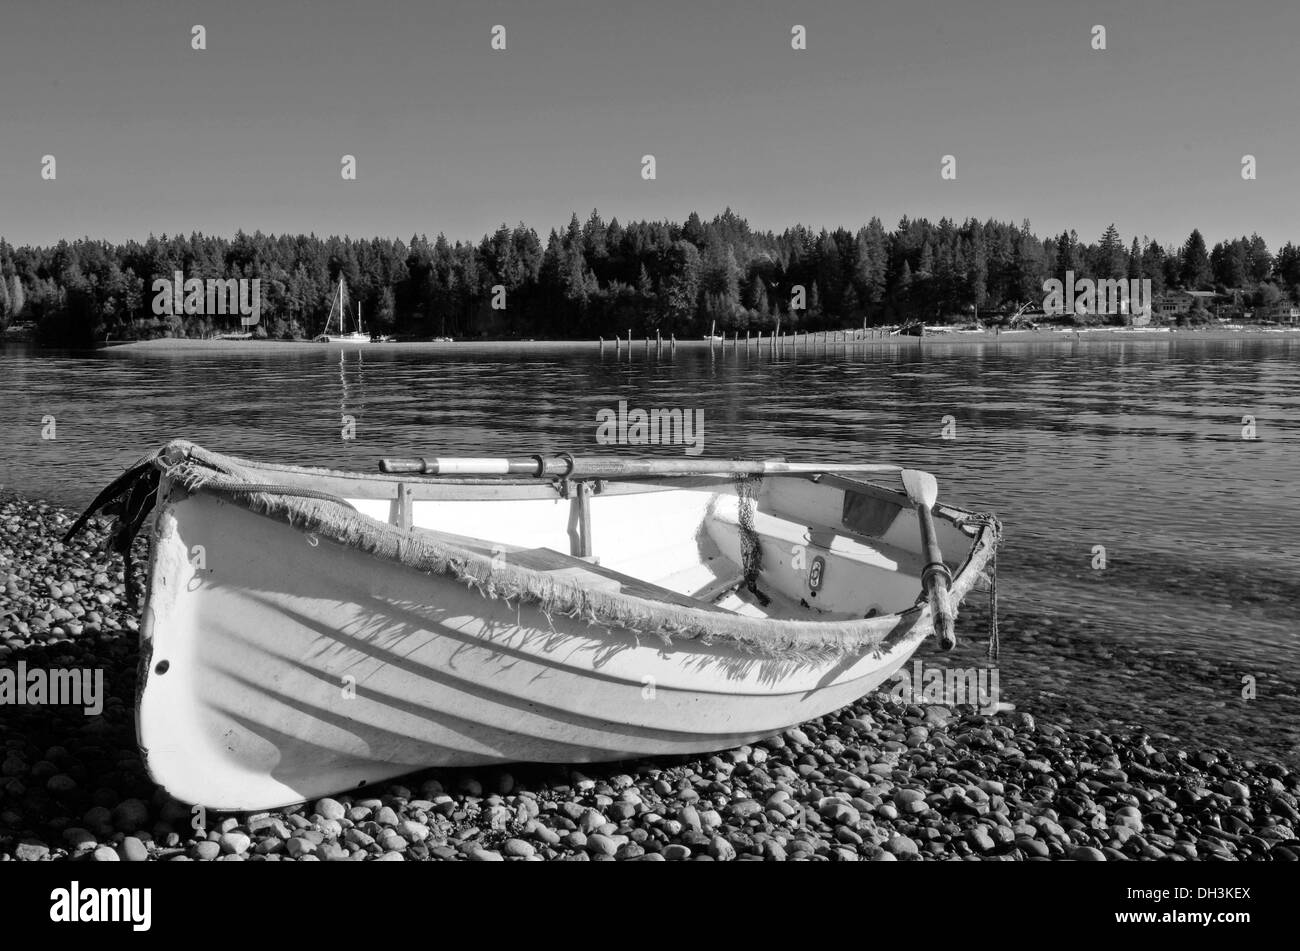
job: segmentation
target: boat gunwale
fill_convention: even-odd
[[[925,601],[901,612],[860,619],[806,620],[775,619],[722,614],[699,607],[671,605],[622,592],[597,591],[520,565],[497,565],[481,554],[429,537],[437,534],[425,529],[402,528],[355,511],[344,500],[261,493],[249,472],[276,471],[306,476],[332,474],[333,470],[251,462],[207,450],[188,442],[175,441],[153,456],[153,465],[162,472],[161,498],[175,485],[189,492],[210,491],[255,513],[280,521],[297,531],[322,536],[351,549],[431,575],[440,575],[477,588],[484,596],[533,603],[545,614],[555,613],[658,637],[667,645],[677,640],[727,641],[741,652],[784,657],[833,657],[887,650],[926,623],[931,609]],[[972,541],[952,579],[951,598],[955,610],[972,588],[995,551],[1000,531],[996,519],[948,506],[936,506],[936,514],[957,526]],[[850,480],[855,488],[868,487],[896,498],[899,494],[864,481]],[[249,485],[249,491],[238,491],[239,480]],[[172,452],[183,451],[180,462]]]

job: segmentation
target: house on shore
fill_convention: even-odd
[[[1287,324],[1300,324],[1300,307],[1287,298],[1269,305],[1252,308],[1249,303],[1250,293],[1244,289],[1232,288],[1221,294],[1209,291],[1172,290],[1156,297],[1153,309],[1154,316],[1162,322],[1175,322],[1181,317],[1187,314],[1198,300],[1206,313],[1219,319],[1239,319],[1270,320]]]
[[[1165,322],[1174,321],[1188,313],[1198,300],[1203,309],[1210,313],[1214,313],[1214,309],[1220,297],[1212,291],[1190,291],[1178,289],[1170,291],[1158,296],[1154,302],[1153,311],[1154,316]]]
[[[1282,300],[1266,306],[1256,308],[1253,317],[1258,320],[1269,320],[1292,325],[1300,324],[1300,307],[1288,300]]]

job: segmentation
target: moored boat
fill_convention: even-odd
[[[935,503],[933,483],[904,472],[905,493],[866,480],[864,474],[896,475],[894,466],[827,466],[697,459],[549,458],[389,461],[388,472],[373,474],[250,462],[177,440],[151,455],[102,492],[91,510],[111,503],[125,524],[116,536],[124,552],[154,503],[137,712],[138,738],[150,775],[176,798],[216,809],[269,809],[432,767],[519,761],[575,763],[712,751],[748,743],[854,702],[894,673],[937,626],[944,635],[956,607],[987,570],[999,537],[996,519]]]
[[[313,342],[320,342],[338,344],[367,344],[372,342],[372,335],[364,330],[359,301],[357,305],[357,330],[350,332],[346,332],[344,317],[344,280],[340,277],[336,298],[331,303],[331,309],[327,317],[327,322],[322,333],[313,338]],[[332,335],[329,331],[333,320],[334,306],[336,301],[339,309],[339,332]]]

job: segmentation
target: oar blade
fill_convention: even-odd
[[[921,470],[904,469],[899,473],[909,499],[915,504],[924,505],[927,509],[933,507],[937,501],[938,492],[937,481],[933,475]]]

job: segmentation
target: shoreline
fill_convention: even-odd
[[[1300,340],[1300,328],[1272,328],[1246,327],[1239,329],[1130,329],[1112,328],[1056,330],[967,331],[929,332],[923,337],[875,335],[868,329],[866,337],[855,337],[859,331],[820,332],[796,339],[783,334],[781,346],[783,355],[795,355],[827,349],[894,348],[936,345],[1031,344],[1256,340]],[[495,340],[421,341],[350,344],[268,340],[199,340],[184,338],[158,338],[153,340],[110,343],[97,349],[120,354],[234,351],[247,353],[362,351],[379,353],[396,352],[464,352],[476,350],[573,351],[602,349],[601,340]],[[729,336],[723,343],[711,344],[706,340],[680,339],[675,344],[685,349],[730,352],[738,348],[735,339]],[[760,344],[756,335],[748,342],[755,352],[771,346],[771,336],[764,336]],[[631,351],[645,351],[646,337],[632,337]],[[615,353],[614,337],[603,341],[603,349]],[[628,350],[627,337],[620,337],[617,346],[619,353]],[[670,341],[663,339],[663,350],[671,350]],[[649,349],[657,349],[652,337]]]
[[[76,513],[0,491],[0,667],[103,669],[106,693],[101,714],[87,717],[78,706],[12,706],[0,719],[0,861],[289,860],[747,860],[878,861],[980,858],[994,860],[1130,860],[1245,859],[1300,860],[1300,774],[1276,762],[1255,761],[1218,748],[1185,749],[1163,734],[1134,729],[1085,730],[1026,711],[984,716],[972,708],[902,702],[878,691],[835,713],[746,747],[707,755],[572,767],[527,765],[426,771],[370,789],[253,815],[210,815],[203,831],[192,829],[190,806],[171,799],[150,781],[136,750],[134,718],[138,616],[125,605],[126,586],[120,559],[99,553],[107,523],[97,518],[83,539],[65,548],[58,539]]]

